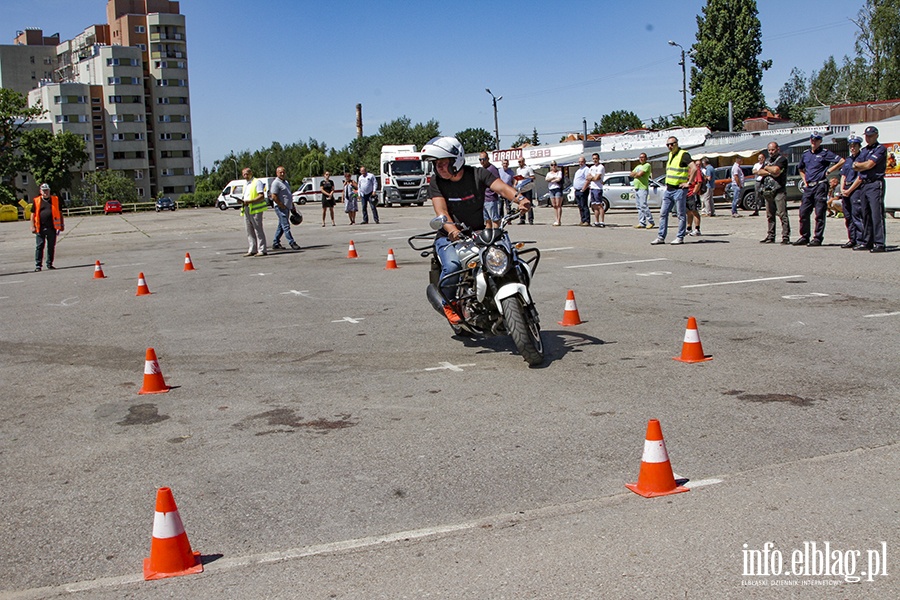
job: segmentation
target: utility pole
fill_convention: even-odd
[[[493,109],[495,125],[495,131],[494,129],[495,139],[495,149],[500,150],[499,132],[498,123],[498,115],[497,102],[502,99],[502,95],[498,97],[493,94],[489,88],[485,88],[487,93],[491,95],[493,102]]]

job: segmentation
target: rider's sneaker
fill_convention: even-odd
[[[458,324],[461,320],[461,318],[454,308],[448,304],[444,304],[443,307],[444,313],[450,324],[454,325]]]

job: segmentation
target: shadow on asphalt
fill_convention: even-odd
[[[553,330],[542,330],[542,337],[545,359],[542,364],[531,367],[537,369],[549,367],[552,362],[562,359],[568,354],[582,352],[581,347],[586,346],[601,345],[610,343],[598,338],[573,331]],[[476,339],[459,335],[452,338],[460,341],[468,348],[481,348],[475,354],[502,352],[514,354],[518,353],[510,336],[502,335],[489,338],[480,338]]]

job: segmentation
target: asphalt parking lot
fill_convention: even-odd
[[[428,262],[405,244],[408,236],[428,230],[431,207],[381,209],[381,225],[321,227],[317,207],[302,207],[307,222],[294,230],[303,250],[245,259],[246,239],[239,213],[212,209],[68,218],[53,270],[33,273],[33,238],[26,223],[0,223],[0,306],[6,313],[0,336],[2,537],[0,598],[113,598],[900,598],[896,556],[900,543],[897,358],[900,353],[900,220],[887,219],[888,254],[845,251],[843,221],[829,218],[823,248],[763,245],[765,218],[703,218],[704,235],[681,246],[650,246],[655,232],[633,229],[635,212],[613,211],[606,229],[575,227],[576,210],[567,206],[563,227],[551,227],[552,210],[539,208],[535,226],[511,226],[512,238],[534,240],[544,253],[532,290],[540,310],[548,359],[540,368],[528,368],[507,338],[459,341],[424,299]],[[149,553],[156,489],[171,486],[193,549],[203,555],[205,573],[145,583],[140,566]],[[638,478],[647,421],[659,418],[674,471],[692,487],[689,493],[646,500],[623,487]],[[154,347],[170,393],[138,396],[148,347]],[[707,363],[677,362],[688,316],[696,317]],[[575,292],[582,325],[561,327],[567,289]],[[809,561],[827,542],[831,559],[827,573]],[[747,572],[750,557],[764,557],[768,572]],[[135,296],[140,271],[153,294]],[[388,249],[393,249],[400,269],[384,270]],[[101,261],[106,279],[93,279],[95,260]],[[181,270],[188,251],[197,271]],[[345,258],[352,239],[360,258]],[[274,232],[274,217],[266,215],[266,234]]]

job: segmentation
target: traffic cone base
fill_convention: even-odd
[[[185,258],[183,271],[192,271],[196,270],[194,267],[189,253],[186,253]]]
[[[151,293],[145,279],[143,272],[140,272],[139,277],[138,286],[136,296],[150,295]]]
[[[578,312],[576,304],[573,290],[568,290],[564,312],[563,320],[557,323],[563,326],[571,326],[583,323]]]
[[[350,240],[349,248],[347,258],[350,258],[354,259],[358,258],[358,256],[353,240]]]
[[[684,338],[681,356],[672,358],[680,362],[693,363],[702,362],[712,360],[712,356],[708,356],[704,355],[699,336],[696,320],[694,317],[689,317]]]
[[[157,358],[154,348],[148,348],[146,352],[143,384],[138,393],[142,395],[146,394],[167,393],[171,388],[165,382]]]
[[[661,430],[660,422],[656,419],[651,419],[648,423],[638,481],[634,483],[625,484],[626,488],[644,497],[657,497],[690,491],[689,488],[676,485],[672,468],[669,460]]]
[[[95,263],[95,268],[93,276],[94,279],[107,278],[103,272],[100,261],[98,259]]]
[[[143,561],[144,580],[153,580],[203,572],[203,567],[199,552],[192,551],[170,488],[165,487],[158,489],[152,536],[150,556]]]
[[[393,249],[389,249],[385,270],[399,269],[394,256]]]

